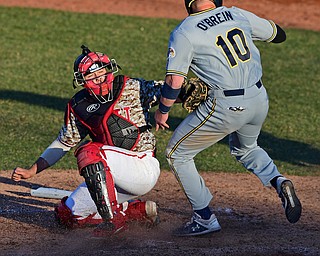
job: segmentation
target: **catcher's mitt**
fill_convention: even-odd
[[[182,107],[186,109],[189,112],[191,112],[197,108],[200,104],[202,102],[206,100],[208,91],[206,84],[203,82],[198,78],[192,78],[190,79],[185,81],[181,87],[181,91],[178,97],[182,102]]]

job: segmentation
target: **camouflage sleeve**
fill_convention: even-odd
[[[69,147],[74,147],[83,139],[89,134],[88,129],[76,118],[72,112],[68,112],[68,118],[64,118],[67,120],[66,121],[60,130],[58,137],[58,140],[63,144]]]
[[[148,110],[152,107],[158,104],[161,96],[161,89],[164,83],[164,81],[158,81],[150,80],[152,81],[147,81],[143,79],[140,78],[136,80],[139,80],[141,85],[140,87],[141,93],[140,91],[142,106]]]

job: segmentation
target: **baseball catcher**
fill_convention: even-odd
[[[84,182],[68,198],[63,198],[55,210],[58,221],[68,227],[75,227],[90,224],[99,224],[95,231],[95,235],[107,235],[116,233],[127,228],[129,221],[147,221],[152,225],[158,222],[156,203],[151,201],[142,202],[136,198],[147,193],[153,188],[157,181],[160,173],[159,163],[155,156],[156,141],[149,122],[149,109],[159,101],[163,82],[147,81],[141,78],[134,79],[124,75],[116,75],[119,69],[117,62],[103,53],[90,51],[86,46],[82,46],[82,54],[77,57],[74,63],[74,88],[83,87],[71,98],[66,107],[64,121],[57,138],[53,141],[32,166],[28,169],[18,167],[13,170],[12,179],[16,181],[29,178],[53,165],[58,161],[72,148],[78,146],[75,152],[80,175],[84,178]],[[86,141],[88,135],[90,140]]]

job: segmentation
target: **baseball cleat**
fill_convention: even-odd
[[[128,221],[134,220],[141,221],[146,221],[148,226],[152,227],[160,223],[160,219],[157,212],[157,205],[155,202],[151,201],[131,200],[130,201],[123,203],[123,210],[127,217]]]
[[[302,210],[302,206],[295,192],[294,187],[291,181],[285,178],[281,177],[277,179],[277,191],[282,201],[283,206],[285,210],[285,213],[286,217],[290,223],[296,223],[300,218]]]
[[[188,222],[182,227],[178,229],[173,233],[178,236],[196,236],[205,234],[213,232],[220,231],[221,227],[215,215],[213,213],[210,218],[210,219],[206,220],[202,219],[197,213],[194,213],[193,217],[192,217],[190,222]]]
[[[146,201],[145,208],[146,212],[147,226],[149,227],[153,227],[159,224],[160,222],[160,218],[157,211],[157,204],[155,202],[151,201]]]

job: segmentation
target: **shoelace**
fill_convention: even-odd
[[[186,226],[187,226],[191,224],[197,219],[196,216],[192,216],[190,221],[186,223],[185,227]]]

